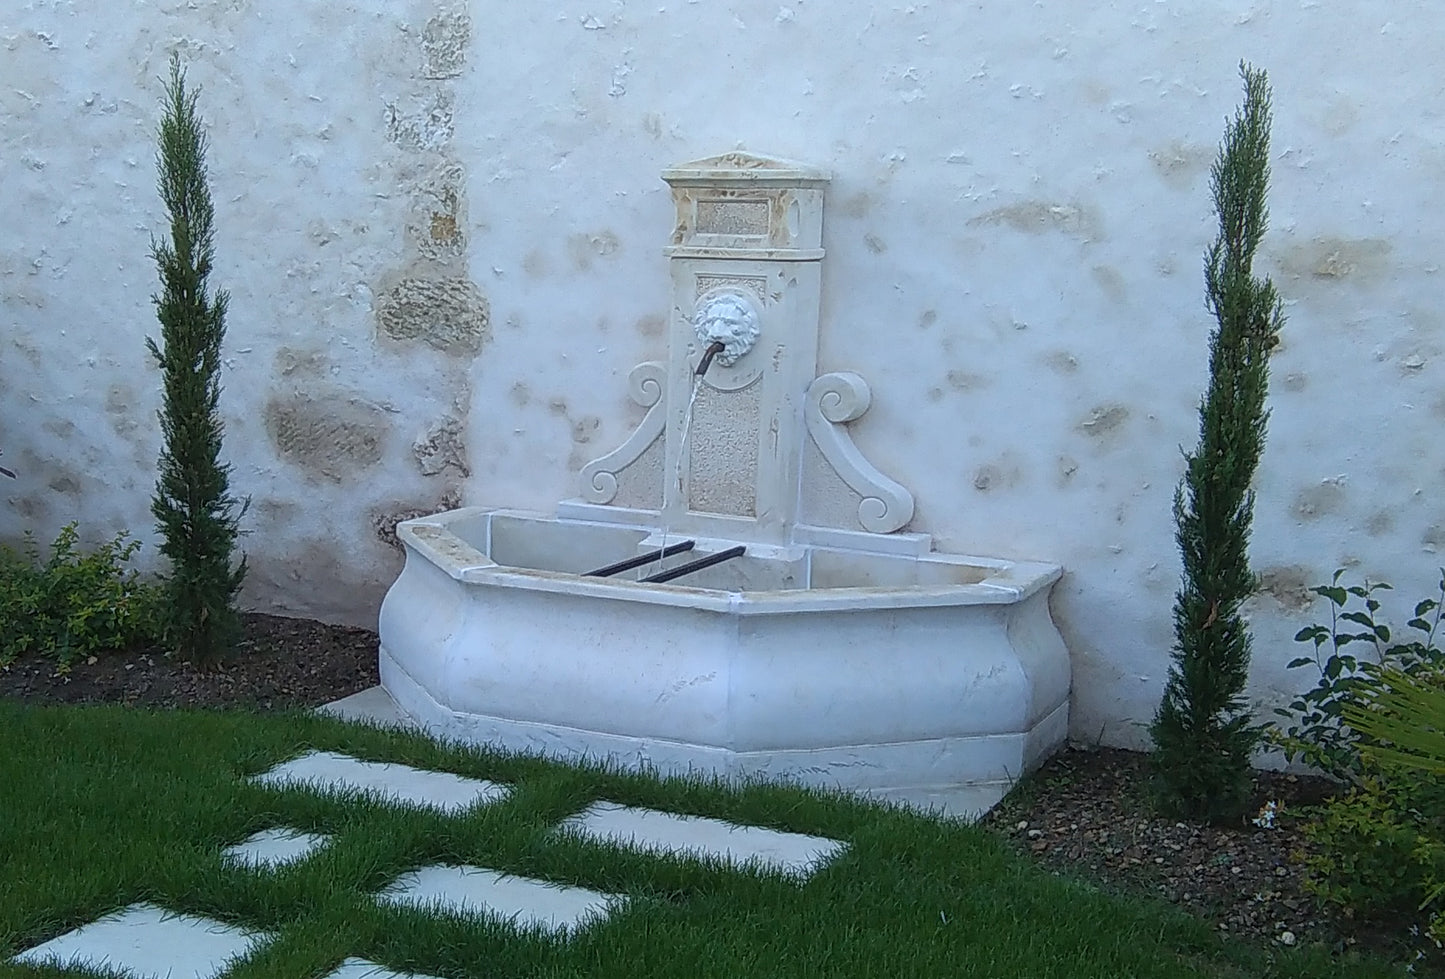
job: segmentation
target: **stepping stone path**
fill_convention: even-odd
[[[257,784],[275,787],[300,786],[323,792],[367,794],[390,802],[401,802],[454,814],[479,803],[499,801],[510,791],[508,787],[481,780],[466,778],[453,774],[418,769],[398,764],[361,761],[345,755],[327,752],[311,752],[251,779]]]
[[[248,953],[272,938],[268,934],[245,931],[210,919],[172,914],[150,904],[138,904],[89,924],[15,956],[15,961],[27,964],[118,970],[141,979],[210,979],[225,970],[232,960]]]
[[[275,937],[204,918],[175,914],[149,904],[136,904],[14,956],[15,963],[109,970],[136,979],[211,979],[225,974],[234,960],[258,950]],[[598,801],[560,825],[563,830],[647,852],[687,855],[807,878],[846,847],[839,841]],[[538,926],[563,936],[602,921],[626,901],[626,895],[607,894],[472,866],[433,865],[405,873],[374,896],[380,904],[444,909],[460,914],[492,917],[524,927]],[[510,786],[397,764],[361,761],[342,754],[314,751],[252,778],[253,783],[280,789],[301,788],[345,797],[357,795],[454,814],[507,798]],[[331,842],[329,837],[277,826],[224,849],[223,859],[244,869],[273,869],[303,860]],[[324,979],[435,979],[395,972],[361,958],[349,958]]]
[[[610,895],[518,876],[509,876],[481,868],[468,866],[454,867],[437,865],[404,875],[376,896],[383,903],[424,907],[440,906],[457,913],[490,915],[525,926],[539,926],[555,932],[574,930],[601,919],[624,900],[623,895]]]
[[[838,841],[750,826],[741,826],[710,818],[682,815],[603,802],[599,802],[563,823],[564,827],[576,830],[584,835],[650,851],[714,858],[741,865],[754,864],[802,877],[808,877],[845,847]]]
[[[359,958],[351,958],[344,961],[338,969],[328,975],[324,979],[437,979],[435,977],[396,972]]]
[[[272,869],[305,859],[328,842],[329,836],[281,828],[260,831],[241,843],[226,848],[222,851],[225,861],[254,869],[265,868]]]

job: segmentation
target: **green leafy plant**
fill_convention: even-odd
[[[1437,944],[1445,941],[1445,909],[1441,909],[1441,898],[1445,896],[1445,672],[1438,668],[1422,669],[1413,674],[1399,668],[1381,668],[1375,688],[1367,691],[1361,701],[1348,703],[1343,714],[1347,723],[1369,741],[1360,748],[1365,763],[1393,769],[1408,783],[1416,772],[1415,790],[1426,784],[1442,789],[1435,798],[1406,809],[1416,823],[1424,823],[1413,842],[1412,863],[1423,872],[1423,884],[1427,891],[1419,909],[1434,907],[1429,933]]]
[[[1343,585],[1343,570],[1336,571],[1330,584],[1311,589],[1329,602],[1330,621],[1300,629],[1295,641],[1312,644],[1312,654],[1291,660],[1289,668],[1314,667],[1318,675],[1315,686],[1275,713],[1292,721],[1288,728],[1275,727],[1269,737],[1292,760],[1302,760],[1351,785],[1347,794],[1324,805],[1304,831],[1319,847],[1308,863],[1307,887],[1323,899],[1362,916],[1402,915],[1436,905],[1445,893],[1445,682],[1445,654],[1435,643],[1445,605],[1445,572],[1442,568],[1435,596],[1418,601],[1407,624],[1410,638],[1402,641],[1381,617],[1380,594],[1392,589],[1385,581]],[[1429,930],[1435,941],[1445,940],[1445,915],[1436,910]]]
[[[1430,775],[1445,776],[1445,673],[1437,669],[1412,675],[1399,668],[1387,668],[1380,671],[1377,685],[1363,703],[1347,703],[1344,714],[1346,723],[1373,742],[1361,747],[1361,753],[1369,759],[1404,769],[1417,769]]]
[[[1321,807],[1317,819],[1305,825],[1304,834],[1318,845],[1307,861],[1306,887],[1318,896],[1364,918],[1407,914],[1423,907],[1438,891],[1438,882],[1445,879],[1445,782],[1434,778],[1414,779],[1395,767],[1367,762],[1358,783],[1344,796]]]
[[[215,664],[232,647],[240,631],[236,598],[246,572],[245,558],[233,565],[240,518],[246,506],[229,493],[230,467],[220,461],[223,428],[219,415],[221,348],[225,336],[226,292],[209,295],[208,280],[214,260],[214,214],[206,177],[206,137],[197,114],[195,91],[188,91],[179,59],[173,56],[159,135],[159,189],[170,216],[170,242],[153,242],[152,249],[163,288],[155,303],[161,328],[161,344],[146,340],[164,378],[160,420],[164,440],[152,510],[163,540],[161,551],[172,563],[164,582],[168,593],[166,634],[176,653],[196,663]]]
[[[141,545],[124,533],[88,552],[79,550],[77,526],[73,523],[63,528],[44,557],[30,537],[23,551],[0,547],[0,665],[8,665],[21,655],[32,654],[54,658],[60,671],[67,672],[77,658],[107,651],[127,651],[155,643],[160,636],[161,590],[142,579],[136,570],[127,566]]]
[[[1244,697],[1252,644],[1239,607],[1257,588],[1247,554],[1255,499],[1250,487],[1264,446],[1267,418],[1268,358],[1283,324],[1282,304],[1271,281],[1252,276],[1252,260],[1266,230],[1271,112],[1266,72],[1241,64],[1245,98],[1225,134],[1210,180],[1220,230],[1206,257],[1206,299],[1217,325],[1210,338],[1210,383],[1200,406],[1200,437],[1196,450],[1186,454],[1186,471],[1174,499],[1176,537],[1183,559],[1183,578],[1173,612],[1176,639],[1166,689],[1151,727],[1156,797],[1165,809],[1198,820],[1240,819],[1248,805],[1252,782],[1250,759],[1264,732],[1252,722]]]
[[[1359,783],[1363,769],[1362,746],[1368,743],[1345,716],[1352,705],[1361,708],[1379,686],[1382,674],[1393,669],[1410,678],[1445,669],[1445,654],[1435,644],[1445,606],[1445,569],[1441,570],[1436,596],[1418,601],[1406,626],[1412,631],[1409,639],[1399,642],[1388,624],[1380,620],[1379,593],[1392,590],[1390,583],[1365,580],[1362,584],[1342,585],[1344,570],[1336,570],[1330,584],[1310,589],[1330,603],[1330,623],[1316,623],[1297,632],[1295,641],[1312,645],[1312,655],[1297,657],[1287,665],[1292,669],[1314,667],[1318,675],[1316,685],[1274,713],[1293,722],[1287,727],[1273,726],[1268,739],[1283,750],[1289,761],[1301,760],[1340,780]]]

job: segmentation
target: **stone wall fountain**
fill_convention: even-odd
[[[407,562],[380,610],[382,684],[402,709],[435,734],[568,758],[605,758],[627,766],[785,779],[859,791],[965,815],[992,804],[1012,779],[1044,759],[1066,736],[1071,664],[1046,602],[1059,567],[938,553],[926,535],[906,531],[914,510],[910,492],[865,461],[846,429],[870,407],[870,387],[855,372],[816,374],[826,171],[736,152],[666,170],[679,217],[667,252],[674,286],[668,359],[635,367],[628,392],[648,413],[622,446],[582,468],[580,498],[561,503],[555,515],[472,507],[400,524]]]

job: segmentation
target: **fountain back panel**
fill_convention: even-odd
[[[679,213],[668,254],[674,288],[668,361],[643,363],[632,371],[630,395],[649,412],[624,445],[582,468],[580,498],[560,503],[556,516],[471,507],[402,523],[406,566],[384,601],[380,618],[382,683],[403,710],[436,734],[573,759],[592,758],[669,773],[759,776],[859,791],[961,815],[974,814],[1063,742],[1067,732],[1070,663],[1046,604],[1058,566],[939,553],[926,534],[911,532],[912,494],[864,460],[845,427],[867,411],[872,393],[856,372],[816,375],[825,171],[735,152],[664,171]],[[587,572],[685,540],[694,548],[608,578]],[[744,553],[661,584],[640,580],[742,545]]]

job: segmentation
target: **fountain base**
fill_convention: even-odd
[[[732,779],[763,778],[861,792],[967,815],[1053,751],[1067,737],[1069,655],[1048,614],[1047,592],[1061,572],[1055,566],[932,553],[910,556],[804,545],[727,561],[671,585],[582,576],[583,571],[656,545],[646,528],[566,520],[506,510],[468,509],[402,523],[397,531],[407,550],[406,567],[384,602],[380,620],[382,685],[405,712],[436,735],[572,760],[591,759],[668,774],[705,773]]]

